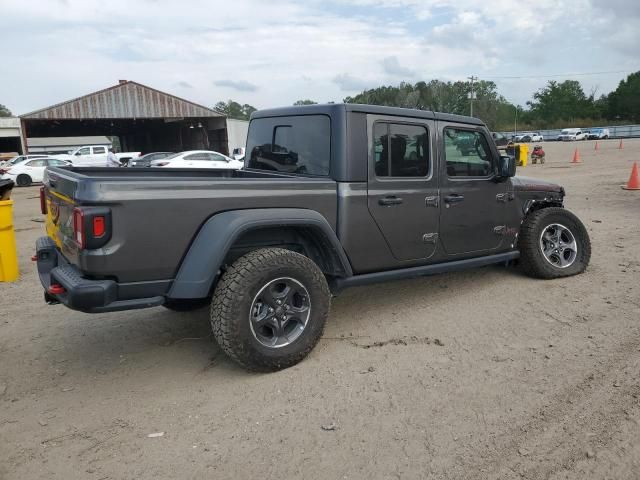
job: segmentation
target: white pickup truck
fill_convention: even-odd
[[[67,160],[72,162],[73,166],[84,167],[104,167],[107,163],[108,146],[100,145],[90,145],[79,147],[67,154],[52,155],[51,157]],[[116,153],[116,157],[125,165],[125,161],[141,156],[141,152],[122,152],[120,153]]]

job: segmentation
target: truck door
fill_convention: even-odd
[[[440,218],[440,235],[442,243],[447,254],[454,255],[476,252],[488,252],[499,249],[506,233],[507,205],[513,198],[508,191],[509,182],[495,182],[495,169],[498,158],[497,150],[490,147],[490,140],[483,129],[479,127],[442,122],[438,122],[441,149]]]
[[[385,239],[394,257],[399,261],[406,261],[424,259],[432,256],[436,248],[438,238],[439,204],[437,178],[434,165],[435,149],[431,138],[436,124],[431,120],[394,117],[393,118],[369,115],[367,122],[369,145],[368,180],[368,209]]]
[[[92,149],[92,154],[93,162],[97,165],[106,165],[107,161],[107,150],[105,146],[93,146]]]

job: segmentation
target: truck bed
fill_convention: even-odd
[[[158,281],[170,283],[190,244],[204,222],[217,213],[231,210],[281,207],[311,209],[321,213],[335,231],[337,212],[337,184],[333,179],[296,176],[266,172],[204,169],[50,168],[44,182],[48,205],[56,214],[47,216],[47,234],[56,242],[66,260],[75,265],[86,275],[114,279],[120,282]],[[78,205],[110,208],[112,220],[112,237],[108,244],[98,250],[77,250],[70,231],[73,208]]]

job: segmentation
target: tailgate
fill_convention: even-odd
[[[78,179],[73,177],[72,173],[56,168],[46,170],[43,190],[46,207],[46,219],[45,221],[47,236],[52,239],[61,251],[76,250],[74,238],[73,213],[76,204],[74,197]]]
[[[47,209],[46,218],[46,231],[48,236],[54,241],[58,248],[62,250],[64,245],[68,245],[73,242],[74,238],[73,219],[74,202],[71,198],[45,187],[44,192]]]

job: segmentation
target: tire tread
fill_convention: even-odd
[[[561,207],[548,207],[533,212],[526,216],[521,228],[518,243],[520,253],[519,264],[523,272],[529,276],[536,278],[545,279],[561,278],[583,272],[589,262],[591,254],[591,246],[589,236],[582,222],[571,212]],[[541,226],[546,218],[554,215],[560,215],[568,217],[578,230],[574,232],[575,239],[580,242],[581,251],[579,251],[580,258],[575,261],[582,263],[578,271],[555,268],[547,264],[538,245],[538,237]]]
[[[315,346],[322,335],[324,327],[324,321],[319,331],[305,347],[284,359],[280,358],[266,359],[262,357],[258,358],[245,348],[240,339],[239,324],[238,319],[234,317],[233,307],[245,300],[253,276],[258,272],[264,271],[264,265],[278,266],[301,267],[311,274],[315,283],[319,286],[326,297],[330,300],[330,291],[323,273],[314,262],[305,256],[292,251],[280,248],[264,248],[247,253],[234,262],[222,276],[215,290],[212,301],[210,315],[212,329],[214,337],[221,348],[231,359],[248,370],[261,371],[274,371],[294,365],[306,357]],[[325,320],[328,313],[328,308],[324,315]]]

